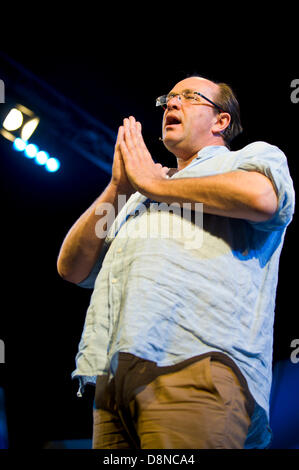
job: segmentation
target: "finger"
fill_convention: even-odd
[[[134,116],[130,116],[126,121],[126,128],[125,137],[128,149],[131,153],[133,158],[145,160],[146,159],[154,163],[146,145],[145,145],[141,131],[141,123],[135,120]]]
[[[136,147],[140,145],[139,138],[139,137],[141,134],[141,124],[132,116],[130,116],[129,121],[130,127],[130,131],[133,142]]]
[[[148,153],[148,150],[144,141],[142,134],[142,128],[141,123],[137,121],[136,124],[136,130],[138,142],[138,145],[140,145],[143,151],[147,151]]]
[[[123,122],[125,127],[125,129],[129,130],[134,129],[136,125],[136,121],[134,117],[135,116],[129,116],[128,118],[124,118]]]
[[[134,125],[134,119],[133,117],[129,117],[124,119],[124,125],[125,137],[128,139],[132,140],[132,132]]]
[[[169,176],[167,175],[169,171],[169,168],[168,167],[164,167],[163,166],[162,171],[165,177],[169,178]]]
[[[163,167],[161,163],[155,163],[156,168],[159,168],[161,170],[162,176],[167,177],[168,177],[167,174],[169,170],[169,168],[167,167]]]
[[[130,116],[129,119],[129,128],[131,137],[134,144],[136,146],[138,145],[137,132],[136,121],[134,117],[132,116]]]
[[[115,146],[118,146],[124,135],[124,127],[122,126],[120,126],[118,130],[118,132]]]
[[[125,118],[124,120],[125,138],[126,145],[132,159],[138,159],[142,158],[142,151],[139,144],[138,144],[135,126],[135,118],[131,116],[129,118]]]
[[[126,166],[130,160],[130,153],[126,143],[125,140],[122,140],[119,145],[123,159],[123,161],[125,165]]]
[[[123,122],[124,124],[124,138],[129,149],[132,145],[132,140],[130,132],[130,122],[128,118],[125,118]]]
[[[118,130],[117,140],[116,141],[114,150],[117,152],[120,150],[120,144],[122,140],[123,142],[124,136],[124,130],[123,126],[120,126]]]
[[[129,119],[129,121],[130,125],[135,126],[136,124],[136,118],[135,120],[134,116],[130,116]]]
[[[138,153],[135,146],[134,145],[131,134],[130,130],[130,126],[131,126],[129,118],[125,118],[124,121],[124,137],[120,144],[120,148],[123,155],[123,158],[126,164],[132,163],[138,156]]]

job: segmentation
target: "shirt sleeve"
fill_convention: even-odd
[[[129,199],[120,211],[112,224],[107,234],[103,247],[99,256],[94,266],[89,274],[86,279],[77,284],[80,287],[86,288],[93,289],[97,277],[101,269],[104,259],[111,244],[113,240],[116,236],[123,223],[124,223],[132,210],[134,213],[139,204],[147,199],[147,198],[138,192],[132,194]]]
[[[98,275],[102,266],[103,261],[108,250],[108,242],[107,244],[105,240],[104,245],[98,258],[90,273],[89,274],[86,279],[85,279],[76,285],[79,286],[79,287],[93,289],[94,287],[95,282]]]
[[[264,142],[256,142],[245,147],[240,154],[237,163],[236,170],[255,171],[262,173],[271,180],[278,198],[278,206],[277,210],[271,219],[261,222],[255,222],[249,221],[249,223],[258,229],[268,231],[284,229],[291,221],[293,216],[295,203],[295,196],[293,184],[289,171],[287,160],[285,154],[277,147]]]

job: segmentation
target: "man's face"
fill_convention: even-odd
[[[207,145],[213,135],[211,130],[217,119],[214,106],[200,96],[198,102],[185,102],[175,97],[169,100],[163,117],[162,132],[164,144],[169,151],[179,158],[189,158],[197,153],[203,146]],[[208,98],[214,101],[218,91],[218,86],[211,81],[198,77],[191,77],[177,83],[170,93],[181,93],[188,90],[200,92]],[[175,124],[175,120],[180,121]]]

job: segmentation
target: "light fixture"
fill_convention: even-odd
[[[2,126],[1,133],[6,139],[13,140],[17,137],[23,138],[21,140],[27,141],[32,135],[36,129],[40,121],[40,119],[33,111],[21,104],[17,104],[10,109],[3,121]]]
[[[56,158],[50,156],[49,153],[44,150],[40,150],[38,146],[34,143],[29,141],[30,138],[39,124],[40,118],[31,110],[20,104],[16,104],[15,106],[10,108],[0,127],[0,134],[5,138],[13,143],[13,149],[19,152],[23,152],[24,156],[30,159],[50,173],[54,173],[58,171],[61,165],[60,161]]]
[[[25,123],[21,130],[21,138],[26,141],[27,140],[30,138],[37,127],[40,121],[38,117],[36,117]]]
[[[50,172],[56,172],[60,167],[60,163],[57,159],[52,157],[47,160],[45,164],[46,170]]]
[[[47,161],[50,157],[48,153],[49,152],[44,151],[40,151],[36,154],[35,159],[35,163],[37,163],[39,165],[45,165]]]
[[[59,170],[61,165],[60,161],[56,158],[50,157],[49,153],[43,150],[39,150],[38,146],[35,144],[30,142],[30,143],[18,137],[13,141],[13,148],[19,152],[23,151],[25,156],[29,159],[33,160],[37,164],[44,167],[48,172],[53,173]]]
[[[18,151],[22,151],[25,150],[27,143],[20,138],[16,138],[13,143],[13,148]]]
[[[3,122],[3,128],[7,130],[8,131],[12,131],[16,130],[22,126],[23,120],[23,115],[21,111],[15,108],[12,108],[7,115]]]
[[[35,144],[31,143],[27,144],[29,145],[26,145],[24,152],[27,157],[30,158],[34,158],[37,154],[39,150],[37,146]]]

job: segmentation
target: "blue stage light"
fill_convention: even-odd
[[[45,164],[45,168],[50,172],[56,172],[60,167],[60,163],[58,159],[51,157],[53,158],[49,158]]]
[[[39,151],[38,147],[34,144],[33,145],[32,143],[27,145],[24,152],[27,157],[30,158],[34,158],[38,152]]]
[[[53,173],[59,170],[61,165],[60,161],[56,158],[50,157],[49,153],[43,150],[39,150],[38,146],[32,143],[29,143],[18,137],[13,140],[13,148],[18,151],[24,151],[24,154],[27,158],[34,159],[33,161],[37,164],[44,167],[47,171]]]
[[[49,152],[44,151],[40,151],[36,154],[35,159],[35,163],[37,163],[39,165],[45,165],[48,160],[50,157],[48,153]]]
[[[13,148],[18,151],[22,151],[26,148],[27,142],[18,137],[14,140],[13,144]]]

